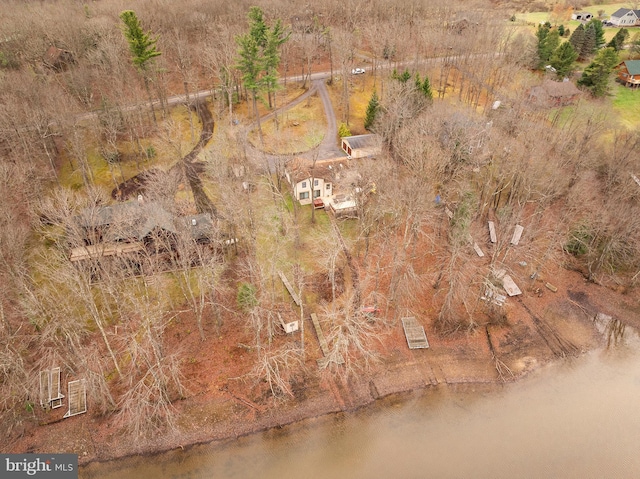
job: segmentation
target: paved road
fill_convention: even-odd
[[[339,147],[337,138],[338,134],[336,118],[328,91],[326,87],[326,83],[324,79],[313,80],[313,87],[317,90],[322,101],[327,122],[327,128],[323,140],[319,146],[302,156],[311,160],[316,159],[321,160],[334,158],[347,155]]]

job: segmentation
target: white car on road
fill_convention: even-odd
[[[351,73],[354,75],[363,74],[365,73],[365,70],[362,68],[354,68],[356,69],[352,69]]]

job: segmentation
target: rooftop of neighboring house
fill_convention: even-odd
[[[628,61],[623,61],[619,66],[624,64],[628,71],[630,75],[640,75],[640,60],[626,60]]]
[[[623,16],[624,16],[630,12],[633,11],[637,17],[640,17],[640,10],[634,10],[626,8],[621,8],[617,10],[610,16],[613,17],[619,18]]]
[[[176,234],[180,230],[188,230],[194,239],[198,240],[207,237],[209,231],[213,226],[213,221],[209,214],[176,217],[156,202],[145,202],[141,197],[136,200],[105,206],[84,209],[76,218],[78,225],[86,229],[104,228],[109,227],[108,237],[104,240],[111,241],[125,240],[134,238],[140,240],[148,236],[156,229],[160,229]]]
[[[530,97],[539,100],[543,100],[546,98],[569,98],[581,94],[581,91],[570,81],[556,81],[545,79],[541,85],[531,88]]]

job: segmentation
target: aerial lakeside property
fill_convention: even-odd
[[[324,414],[357,409],[386,396],[452,384],[499,384],[516,381],[550,361],[562,361],[621,339],[626,325],[640,327],[640,167],[637,163],[640,60],[636,10],[617,5],[547,6],[544,11],[525,12],[528,2],[411,2],[410,8],[389,0],[353,5],[337,2],[246,5],[215,2],[135,2],[133,11],[112,0],[86,3],[61,1],[4,5],[0,41],[0,177],[3,194],[0,210],[0,414],[2,450],[16,453],[58,451],[79,454],[81,464],[230,438]]]

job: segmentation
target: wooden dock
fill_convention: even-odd
[[[497,237],[495,227],[495,225],[493,221],[489,221],[488,224],[490,236],[490,240],[492,243],[496,243],[497,241]]]
[[[329,358],[331,353],[329,349],[328,344],[324,335],[317,317],[315,313],[311,313],[311,319],[319,341],[321,350],[323,354],[323,358],[317,360],[318,365],[321,367],[326,367],[330,360]],[[344,364],[344,359],[340,354],[335,361],[338,364]]]
[[[286,277],[281,271],[278,271],[278,275],[279,275],[283,283],[297,306],[301,306],[301,301],[299,297],[296,293]]]
[[[511,242],[512,245],[518,245],[522,235],[524,228],[524,227],[518,224],[515,227]]]
[[[418,349],[429,348],[429,344],[423,327],[418,322],[415,317],[407,317],[401,319],[407,342],[409,349]]]

